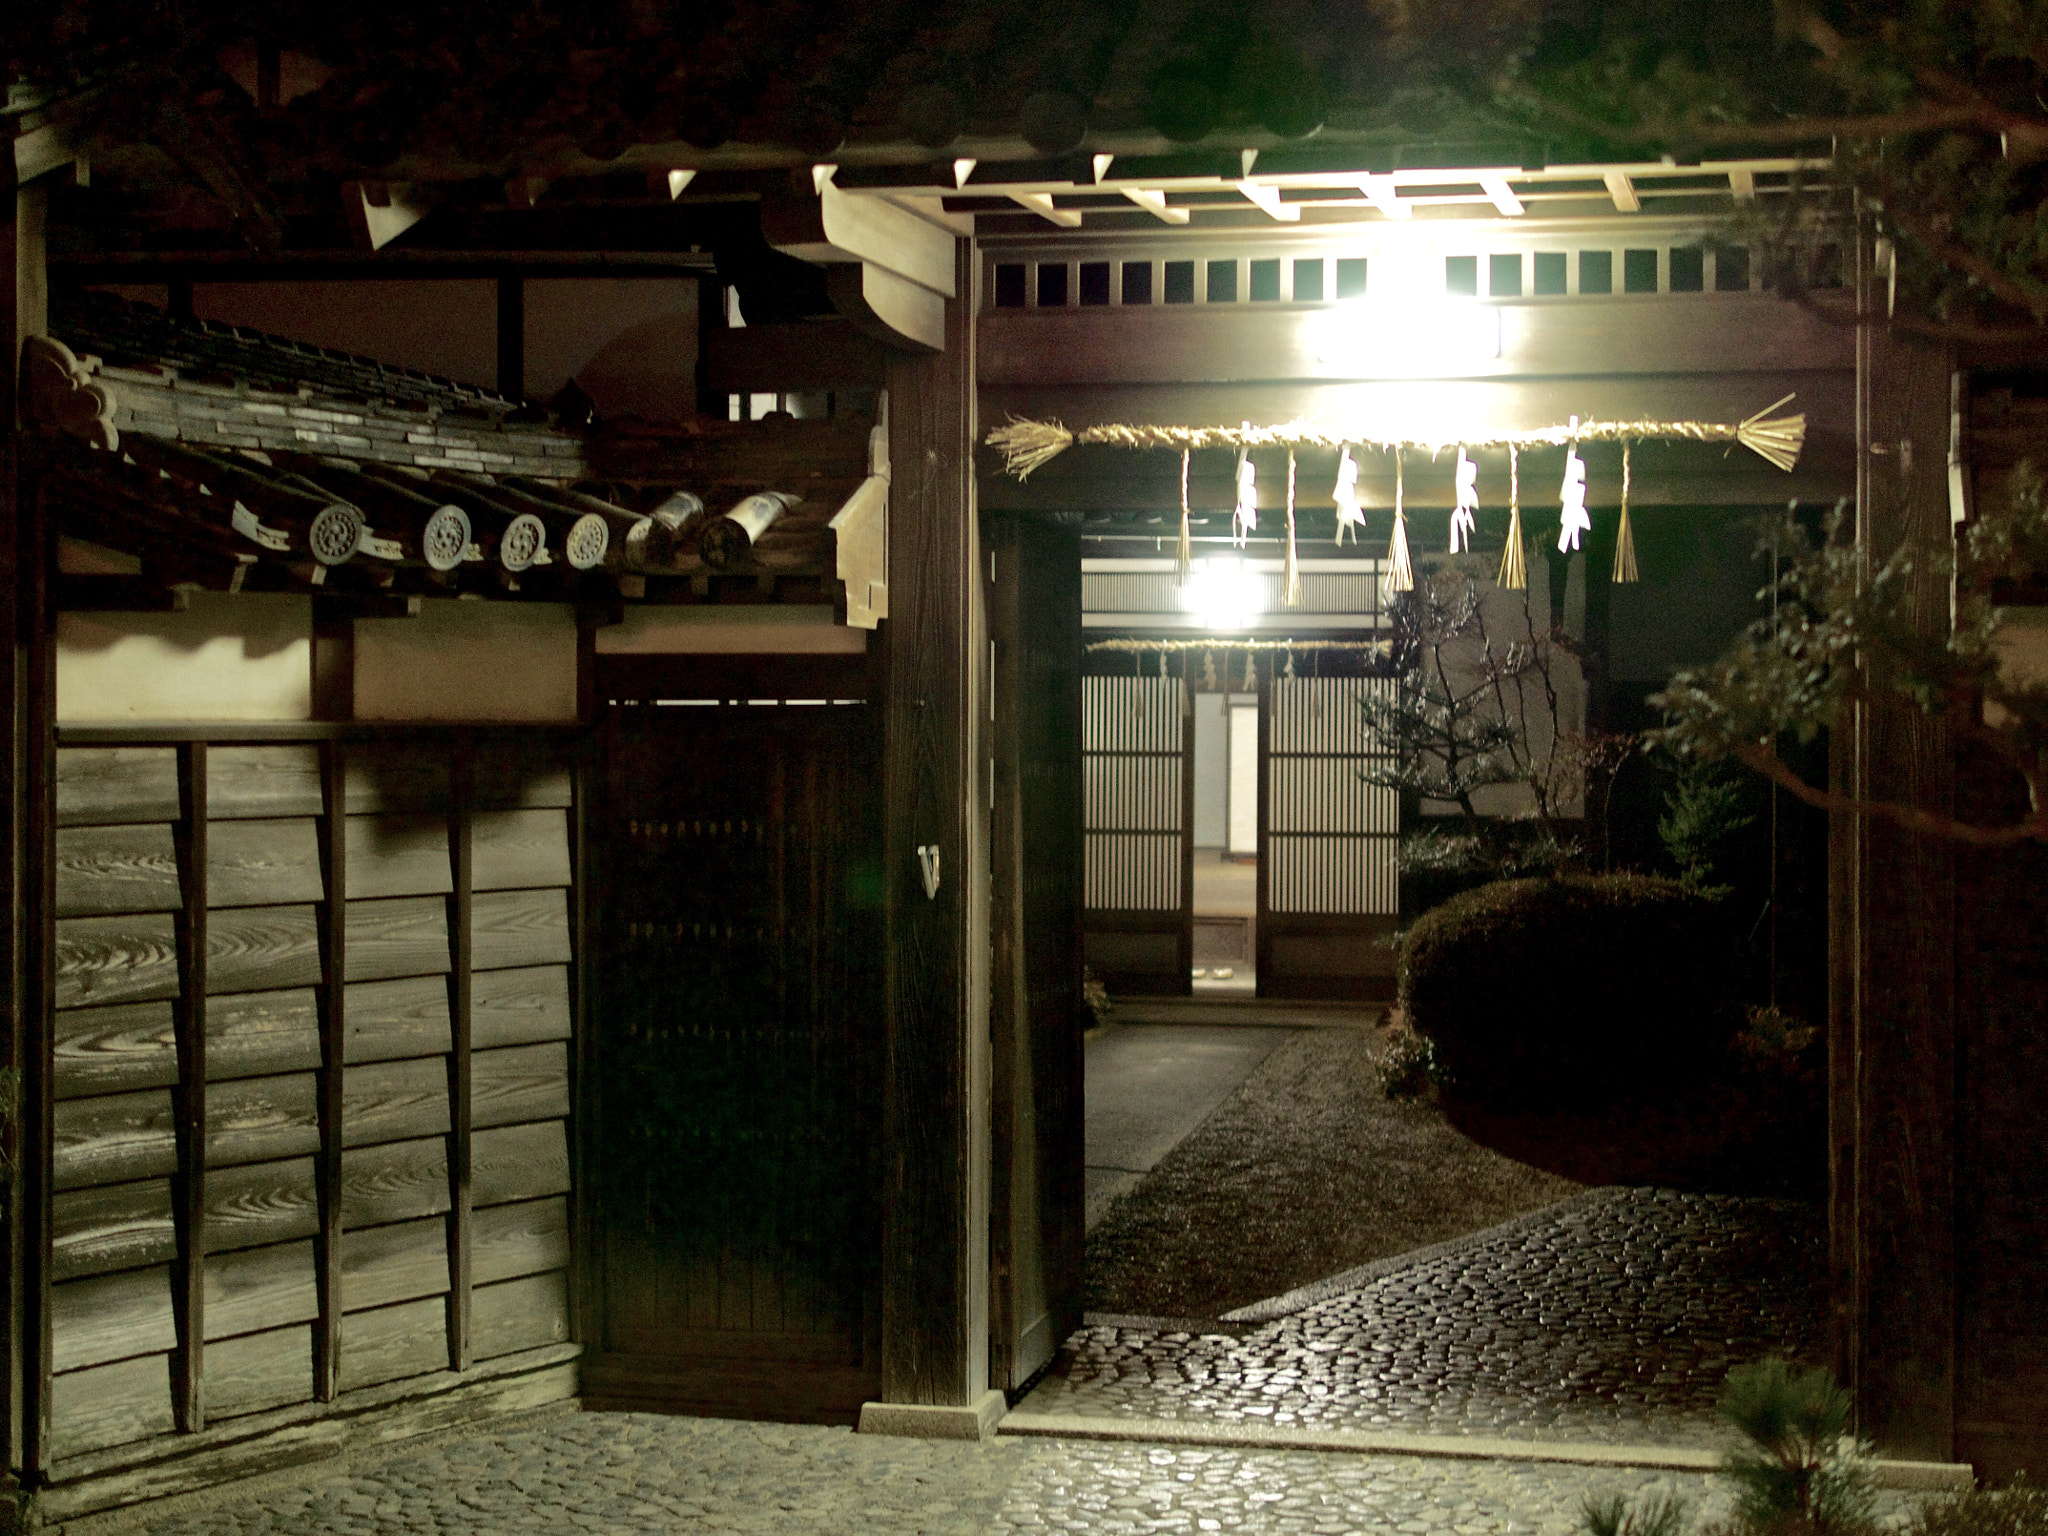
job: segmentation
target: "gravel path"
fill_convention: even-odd
[[[1114,1202],[1087,1236],[1087,1309],[1099,1313],[1206,1319],[1336,1273],[1493,1225],[1576,1194],[1583,1186],[1483,1147],[1456,1130],[1434,1106],[1387,1101],[1371,1072],[1377,1034],[1367,1016],[1355,1027],[1328,1026],[1301,1030],[1269,1055],[1232,1097],[1162,1160],[1139,1186]]]
[[[340,1466],[330,1464],[62,1527],[65,1536],[478,1536],[530,1531],[566,1536],[976,1536],[1034,1532],[1225,1532],[1261,1536],[1346,1536],[1350,1533],[1576,1536],[1578,1504],[1590,1494],[1671,1491],[1708,1517],[1727,1512],[1730,1489],[1717,1477],[1526,1462],[1015,1439],[983,1445],[901,1440],[831,1429],[605,1412],[561,1415],[517,1430],[452,1437]]]
[[[1815,1361],[1823,1347],[1825,1223],[1818,1207],[1787,1201],[1637,1189],[1595,1191],[1561,1208],[1344,1286],[1290,1314],[1237,1333],[1099,1324],[1069,1339],[1064,1374],[1050,1377],[1024,1405],[1036,1413],[1221,1421],[1630,1443],[1722,1445],[1728,1433],[1713,1409],[1729,1367],[1774,1352]]]

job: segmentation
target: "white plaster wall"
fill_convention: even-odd
[[[427,599],[416,618],[358,620],[355,625],[355,716],[364,721],[573,721],[577,714],[577,631],[574,609],[567,605]]]
[[[183,614],[73,613],[59,616],[56,637],[57,715],[65,723],[140,721],[304,721],[311,716],[311,604],[308,598],[284,595],[234,595],[194,592]]]

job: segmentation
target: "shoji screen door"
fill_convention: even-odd
[[[1191,916],[1193,786],[1188,748],[1191,738],[1189,693],[1182,676],[1087,676],[1083,678],[1085,806],[1084,927],[1087,959],[1110,990],[1141,995],[1187,995],[1191,986],[1192,943]]]
[[[1391,760],[1392,748],[1369,729],[1364,706],[1367,697],[1391,698],[1394,679],[1372,677],[1274,677],[1269,664],[1263,694],[1260,900],[1257,923],[1259,995],[1299,998],[1391,998],[1393,955],[1385,943],[1396,923],[1399,792],[1368,783],[1366,769]]]

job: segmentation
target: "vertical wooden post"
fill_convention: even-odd
[[[591,1129],[598,1124],[595,1113],[596,1081],[590,1067],[596,986],[594,935],[593,809],[604,761],[602,729],[608,731],[614,716],[606,714],[601,723],[595,713],[585,718],[588,729],[572,752],[571,864],[571,1024],[570,1222],[572,1262],[569,1271],[572,1337],[595,1345],[602,1337],[602,1270],[594,1239],[596,1229],[589,1181],[587,1145]]]
[[[18,1112],[5,1117],[16,1177],[6,1199],[5,1421],[9,1458],[0,1475],[0,1510],[25,1526],[19,1483],[37,1483],[49,1460],[52,1097],[50,1023],[53,994],[54,892],[54,617],[48,608],[54,537],[40,504],[35,467],[27,454],[17,396],[22,341],[48,330],[46,181],[14,188],[0,238],[0,549],[0,633],[7,643],[6,664],[0,667],[0,719],[5,726],[4,800],[0,800],[0,896],[7,906],[0,941],[5,966],[4,1047],[0,1059],[18,1074]]]
[[[178,1427],[192,1433],[205,1427],[204,1357],[206,1126],[207,1073],[208,817],[208,750],[205,742],[191,742],[179,748],[182,812],[183,919],[181,929],[177,1121],[179,1174],[176,1189],[179,1258],[175,1301],[179,1344],[176,1361],[175,1404]]]
[[[54,838],[55,802],[55,721],[54,616],[49,605],[49,575],[54,565],[55,538],[31,467],[21,483],[19,598],[22,703],[19,752],[24,790],[21,802],[20,883],[23,937],[19,1141],[22,1152],[19,1176],[23,1388],[25,1395],[22,1469],[30,1481],[38,1481],[50,1463],[50,1384],[53,1368],[51,1323],[52,1167],[54,1104],[51,1027],[54,1002],[55,939]]]
[[[991,725],[995,773],[990,860],[991,916],[991,1384],[1017,1390],[1050,1361],[1059,1343],[1081,1320],[1085,1218],[1082,1107],[1081,890],[1080,555],[1074,536],[1011,517],[985,527],[993,555],[988,604],[995,657]]]
[[[5,728],[0,794],[0,966],[4,966],[5,988],[0,997],[0,1060],[25,1083],[35,1027],[35,996],[28,964],[26,839],[33,816],[27,769],[35,731],[29,704],[37,647],[33,602],[25,588],[35,577],[36,548],[16,400],[22,340],[46,328],[42,187],[19,188],[0,208],[6,219],[0,226],[0,635],[6,643],[5,664],[0,666],[0,719]],[[5,1201],[6,1368],[0,1374],[9,1469],[24,1465],[24,1416],[37,1400],[25,1305],[29,1293],[24,1218],[40,1157],[21,1115],[8,1115],[2,1133],[18,1174],[15,1197]]]
[[[1947,1461],[1955,1443],[1956,1366],[1955,1121],[1955,859],[1952,845],[1863,818],[1837,817],[1831,830],[1831,869],[1845,881],[1831,900],[1830,1101],[1834,1170],[1832,1251],[1839,1364],[1857,1400],[1860,1428],[1890,1456]],[[1951,538],[1946,477],[1951,359],[1944,349],[1888,331],[1880,320],[1866,320],[1858,332],[1858,548],[1869,572],[1906,544],[1921,552],[1909,587],[1909,622],[1926,635],[1941,635],[1950,621],[1948,585],[1930,554]],[[1875,678],[1846,733],[1847,791],[1950,813],[1954,802],[1954,751],[1945,729],[1907,703],[1886,698],[1886,680]],[[1859,239],[1859,283],[1869,284],[1868,239]],[[1882,315],[1865,297],[1860,313]]]
[[[891,629],[884,743],[884,861],[890,875],[883,1137],[882,1392],[887,1403],[983,1410],[988,1386],[986,1152],[987,993],[986,820],[981,692],[986,671],[981,566],[973,487],[975,265],[970,242],[956,246],[957,299],[947,307],[947,348],[941,354],[893,359],[888,366],[891,462],[896,466],[890,519]],[[938,885],[928,896],[920,864],[919,848],[937,861]]]
[[[317,596],[313,600],[311,704],[313,718],[325,721],[349,721],[354,714],[354,614],[346,602]]]
[[[472,1195],[471,1142],[472,1101],[471,1090],[473,827],[475,740],[466,733],[457,739],[451,770],[451,801],[449,819],[453,890],[448,901],[451,970],[449,978],[451,1035],[449,1073],[451,1129],[448,1160],[451,1200],[447,1235],[449,1270],[448,1337],[451,1368],[466,1371],[472,1362],[470,1319]]]
[[[516,401],[525,398],[525,315],[523,278],[515,276],[499,276],[496,282],[496,385],[499,394]]]
[[[332,1401],[339,1390],[342,1337],[342,1126],[344,1097],[347,858],[346,765],[342,743],[330,740],[321,744],[321,771],[323,790],[322,857],[326,899],[320,911],[323,982],[319,995],[323,1069],[320,1074],[320,1148],[316,1170],[320,1227],[316,1240],[319,1316],[315,1340],[315,1393],[319,1401]]]

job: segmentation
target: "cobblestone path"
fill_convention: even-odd
[[[1563,1536],[1578,1530],[1577,1505],[1587,1494],[1661,1487],[1689,1498],[1697,1514],[1725,1513],[1728,1491],[1716,1478],[1535,1463],[1000,1438],[988,1445],[900,1440],[826,1429],[609,1413],[563,1415],[511,1433],[453,1438],[343,1469],[311,1467],[295,1482],[282,1475],[126,1516],[99,1517],[65,1527],[66,1536],[481,1536],[531,1531],[598,1536],[1005,1536],[1048,1532],[1332,1533],[1536,1533]]]
[[[1729,1433],[1712,1408],[1729,1366],[1776,1351],[1816,1360],[1823,1342],[1825,1235],[1823,1212],[1794,1202],[1623,1188],[1582,1197],[1554,1216],[1512,1224],[1477,1242],[1399,1267],[1235,1337],[1130,1327],[1092,1326],[1070,1339],[1072,1365],[1022,1405],[1034,1413],[1260,1422],[1277,1425],[1719,1446]]]

